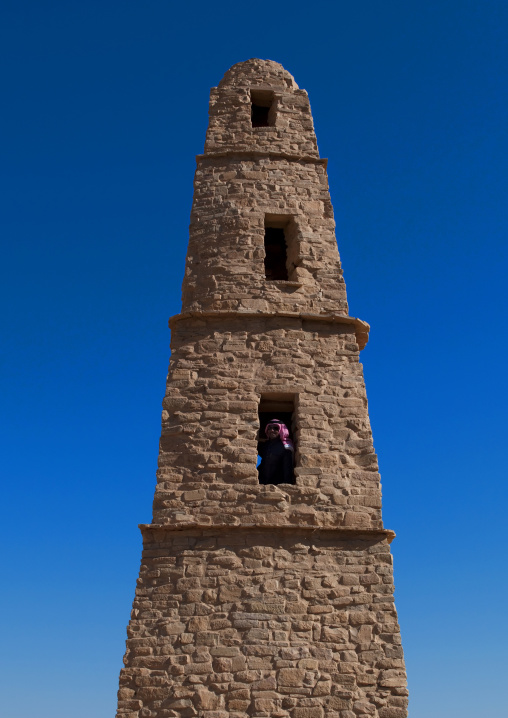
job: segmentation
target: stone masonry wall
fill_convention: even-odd
[[[348,315],[346,293],[335,236],[335,226],[325,167],[313,161],[272,160],[267,158],[209,158],[204,157],[199,163],[195,178],[186,273],[183,286],[183,310],[292,311]],[[266,282],[264,267],[264,224],[266,215],[290,216],[296,227],[289,281]]]
[[[319,158],[308,98],[305,91],[299,90],[291,75],[275,62],[250,60],[230,69],[218,87],[211,91],[210,116],[204,155],[199,156],[195,177],[186,273],[183,285],[183,311],[210,310],[309,312],[323,314],[348,314],[346,293],[335,236],[335,225],[328,187],[326,161]],[[289,281],[266,282],[264,268],[264,228],[266,215],[289,217],[294,225],[294,236],[288,249]],[[271,89],[276,99],[275,125],[267,127],[253,127],[251,123],[251,89]]]
[[[159,530],[147,531],[141,569],[129,630],[125,668],[121,675],[119,717],[156,716],[160,718],[255,718],[405,718],[407,702],[403,659],[396,614],[393,603],[391,558],[387,542],[364,535],[337,537],[336,533],[287,531],[184,532],[170,536]]]
[[[381,527],[381,499],[377,459],[373,448],[364,383],[353,326],[292,318],[251,316],[246,329],[244,318],[234,315],[224,318],[212,317],[188,319],[175,324],[172,334],[172,357],[164,406],[157,489],[154,504],[154,523],[197,521],[201,524],[250,522],[293,523],[320,526]],[[258,414],[260,395],[294,394],[296,417],[296,486],[268,487],[259,485],[256,466],[259,423]]]
[[[319,157],[307,92],[299,90],[292,76],[278,63],[252,59],[231,68],[226,74],[218,87],[211,90],[210,97],[209,122],[205,145],[205,154],[238,153],[244,152],[267,153],[273,156],[277,155]],[[252,128],[250,120],[251,90],[268,90],[274,92],[276,116],[274,126]]]

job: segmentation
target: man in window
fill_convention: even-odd
[[[266,426],[265,431],[266,439],[259,441],[258,452],[262,460],[258,468],[260,484],[280,484],[285,483],[290,484],[294,484],[293,465],[294,448],[293,443],[289,438],[289,433],[288,429],[284,423],[277,419],[272,419]]]

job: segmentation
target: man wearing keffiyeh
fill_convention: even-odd
[[[289,438],[289,432],[287,427],[284,423],[277,419],[273,419],[266,425],[265,434],[268,440],[260,442],[258,450],[262,460],[258,468],[260,484],[294,484],[293,467],[294,446],[292,441]]]

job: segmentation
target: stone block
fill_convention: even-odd
[[[193,702],[195,707],[200,710],[215,710],[219,707],[221,702],[220,697],[208,690],[204,689],[198,689],[195,693],[193,698]]]
[[[310,706],[308,707],[299,707],[292,709],[291,714],[292,718],[323,718],[324,714],[323,707],[319,706]]]
[[[302,686],[305,675],[305,670],[300,668],[283,668],[279,670],[277,678],[278,684],[281,686]]]

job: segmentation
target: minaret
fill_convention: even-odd
[[[118,718],[404,718],[407,714],[406,678],[393,594],[392,562],[389,545],[395,534],[382,525],[380,479],[372,439],[359,352],[368,340],[368,324],[349,315],[337,245],[325,163],[319,156],[308,98],[279,63],[253,59],[234,65],[212,92],[204,155],[198,155],[181,314],[171,317],[171,358],[163,407],[158,477],[151,524],[141,525],[144,547],[120,683]],[[273,418],[286,424],[290,437],[281,452],[291,451],[290,473],[271,473],[271,483],[260,483],[257,454],[266,451],[265,428]]]

